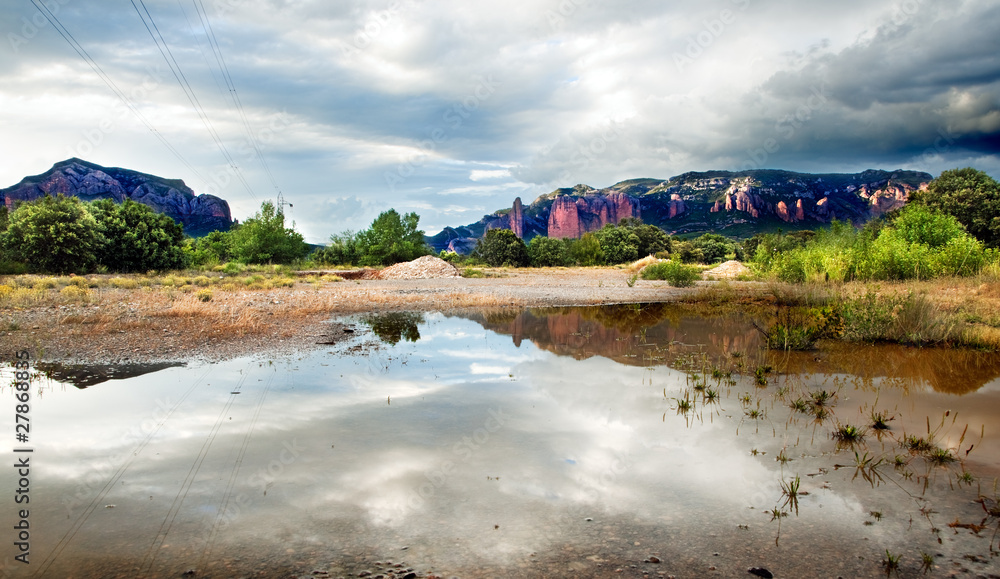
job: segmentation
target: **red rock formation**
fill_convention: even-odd
[[[514,201],[510,214],[510,228],[519,238],[523,238],[524,232],[524,220],[522,202],[519,196]]]
[[[787,206],[784,201],[779,201],[776,206],[775,211],[776,215],[782,220],[786,222],[790,222],[794,220],[792,218],[789,214]]]
[[[585,233],[598,230],[608,223],[616,224],[627,218],[638,218],[640,214],[638,201],[623,193],[617,192],[609,195],[589,195],[577,198],[563,196],[556,198],[550,209],[548,220],[547,236],[557,238],[579,238]]]
[[[550,209],[548,222],[547,233],[548,237],[557,238],[578,238],[582,236],[578,211],[577,204],[573,198],[568,196],[562,196],[555,199]]]
[[[682,199],[679,194],[671,194],[671,200],[669,203],[669,211],[668,218],[672,218],[685,212],[686,208]]]
[[[805,219],[803,200],[801,198],[796,200],[796,204],[795,221],[801,221]]]
[[[902,186],[895,185],[890,182],[881,189],[873,191],[869,191],[867,186],[862,186],[863,191],[861,195],[869,200],[870,208],[869,210],[872,217],[877,217],[890,211],[902,208],[906,203],[908,199],[908,189]]]

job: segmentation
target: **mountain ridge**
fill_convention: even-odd
[[[38,175],[28,176],[15,185],[0,190],[0,200],[10,211],[18,201],[30,201],[44,196],[61,194],[77,197],[85,201],[109,198],[120,204],[127,198],[146,205],[158,212],[166,214],[183,225],[185,234],[197,237],[216,230],[226,231],[234,224],[227,201],[215,196],[206,194],[197,195],[181,179],[169,179],[118,167],[106,167],[74,157],[56,163],[48,170]]]
[[[871,169],[856,173],[802,173],[781,170],[761,169],[744,171],[689,171],[667,179],[635,178],[624,180],[600,190],[584,184],[562,188],[540,195],[526,206],[517,197],[511,207],[499,210],[472,224],[445,228],[427,240],[434,249],[468,253],[485,231],[494,228],[511,229],[526,241],[536,236],[577,238],[623,218],[639,218],[672,234],[715,232],[740,237],[793,224],[804,229],[819,227],[835,219],[861,224],[906,204],[911,191],[924,188],[934,177],[924,172],[901,170],[890,171]]]

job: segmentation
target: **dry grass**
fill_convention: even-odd
[[[649,265],[663,261],[659,259],[654,256],[647,256],[630,264],[626,267],[626,271],[630,273],[638,273],[644,268]]]

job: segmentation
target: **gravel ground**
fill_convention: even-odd
[[[666,282],[638,280],[632,288],[626,284],[627,272],[610,268],[484,270],[485,274],[499,277],[384,280],[351,280],[318,284],[297,283],[293,288],[230,292],[215,290],[211,302],[199,302],[194,295],[161,288],[150,290],[101,289],[89,303],[62,303],[53,289],[53,301],[42,306],[0,308],[0,356],[11,361],[15,350],[28,349],[37,359],[50,362],[118,364],[182,361],[197,359],[217,360],[252,354],[290,352],[336,342],[352,334],[344,331],[344,324],[336,321],[340,315],[392,311],[451,311],[488,308],[552,306],[674,301],[696,292],[712,282],[700,282],[695,288],[679,289],[670,287]]]

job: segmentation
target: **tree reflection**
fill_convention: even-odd
[[[418,325],[424,323],[424,317],[422,313],[410,312],[394,312],[370,315],[363,320],[382,341],[394,346],[404,339],[410,342],[415,342],[420,339]]]

